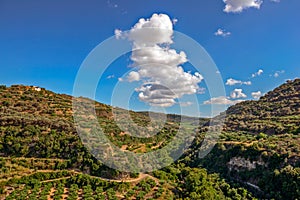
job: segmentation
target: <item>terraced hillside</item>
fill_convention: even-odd
[[[209,174],[205,169],[191,168],[180,160],[172,165],[148,174],[126,173],[109,168],[93,157],[85,147],[80,139],[74,126],[73,118],[72,97],[67,95],[59,94],[37,87],[16,85],[10,87],[0,86],[0,199],[108,199],[201,199],[205,198],[216,199],[234,198],[253,199],[251,193],[241,187],[236,187],[227,183],[216,174]],[[131,151],[137,154],[154,150],[164,147],[175,136],[179,126],[178,116],[171,116],[155,136],[147,138],[132,137],[129,133],[119,128],[113,116],[113,112],[117,113],[120,119],[127,120],[126,116],[127,110],[115,108],[84,98],[76,98],[77,103],[88,102],[94,104],[98,122],[108,138],[117,146],[124,151]],[[147,127],[151,121],[147,114],[129,111],[133,121],[141,126]],[[187,134],[191,131],[192,124],[196,127],[207,120],[202,120],[198,122],[194,120],[187,120],[182,128]],[[79,116],[81,121],[87,128],[91,125],[88,117]],[[146,134],[149,132],[144,130],[141,134]],[[150,131],[156,127],[149,127]]]
[[[242,102],[233,106],[229,107],[226,113],[226,117],[224,131],[243,131],[249,133],[257,134],[262,132],[269,135],[276,134],[282,134],[288,132],[293,132],[298,133],[300,130],[300,78],[293,81],[289,81],[263,96],[257,101],[248,101]]]
[[[0,143],[3,147],[0,151],[1,154],[8,156],[12,154],[22,156],[51,157],[55,157],[59,154],[60,158],[68,158],[78,154],[75,150],[82,147],[77,143],[78,139],[73,123],[72,108],[72,97],[67,95],[61,95],[42,89],[40,90],[34,87],[24,86],[13,86],[9,88],[3,87],[0,91],[1,105],[0,109],[1,115],[0,119],[1,131],[1,139]],[[125,150],[135,150],[141,152],[148,151],[159,148],[167,143],[167,138],[171,138],[175,134],[178,127],[177,123],[171,122],[167,122],[162,129],[162,131],[156,135],[156,138],[144,139],[134,138],[119,128],[114,119],[112,111],[112,107],[79,97],[77,101],[90,101],[95,104],[97,117],[102,128],[107,135],[116,145]],[[135,113],[130,110],[130,115],[136,123],[146,127],[150,120],[149,116],[141,113]],[[123,120],[127,120],[127,111],[115,108],[115,113],[116,111],[122,120],[122,113],[124,113]],[[59,132],[59,137],[55,144],[51,143],[57,135]],[[26,145],[19,145],[19,139],[26,143]],[[81,119],[86,121],[87,126],[89,122],[87,118]],[[67,140],[69,144],[64,144]]]
[[[7,168],[11,165],[15,168],[15,176],[7,181],[6,180],[1,200],[2,199],[49,199],[98,199],[121,199],[128,198],[135,196],[140,199],[153,197],[158,198],[165,198],[166,195],[173,195],[164,189],[169,187],[158,180],[158,179],[146,174],[142,174],[135,178],[114,180],[83,174],[82,172],[69,169],[59,170],[50,167],[45,163],[51,163],[51,159],[43,159],[43,161],[39,159],[25,158],[5,158]],[[48,168],[46,169],[38,169],[41,165],[36,164],[43,162],[43,168]],[[33,165],[26,166],[27,161],[31,163],[34,159]],[[7,176],[11,176],[12,172],[3,172]]]
[[[257,101],[246,101],[230,107],[226,112],[225,124],[219,141],[210,154],[203,159],[194,161],[194,166],[206,167],[210,172],[215,172],[220,174],[229,181],[233,181],[247,188],[259,197],[263,198],[286,199],[297,199],[300,195],[300,101],[300,79],[288,82],[269,92]],[[196,149],[201,143],[199,142],[195,144]],[[193,157],[192,153],[189,157]]]

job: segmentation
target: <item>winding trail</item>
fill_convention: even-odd
[[[124,179],[109,179],[95,176],[91,176],[91,177],[96,178],[98,178],[104,181],[115,182],[126,182],[130,183],[134,182],[138,182],[146,178],[148,178],[152,179],[157,183],[159,183],[159,180],[156,178],[148,174],[147,174],[142,173],[138,175],[140,176],[136,178]]]
[[[144,179],[148,178],[153,179],[156,183],[157,185],[159,182],[159,180],[151,175],[142,173],[138,175],[140,176],[136,178],[118,179],[111,179],[95,176],[89,175],[90,177],[100,179],[104,181],[113,182],[119,182],[117,183],[127,182],[129,183],[138,182]],[[65,176],[67,177],[62,177],[60,178],[47,180],[41,181],[41,183],[45,183],[55,181],[71,178],[73,176]],[[37,172],[57,172],[57,170],[37,170]],[[74,170],[71,170],[69,171],[75,174],[85,174]]]

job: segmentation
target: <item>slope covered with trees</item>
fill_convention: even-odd
[[[276,134],[281,134],[289,132],[293,133],[298,133],[300,130],[300,78],[293,81],[289,81],[275,89],[269,92],[257,101],[248,101],[242,102],[233,106],[229,107],[225,114],[226,114],[226,118],[225,122],[224,131],[243,131],[249,133],[257,134],[262,132],[269,135]]]
[[[258,197],[263,198],[286,199],[297,199],[300,195],[300,109],[300,78],[293,81],[289,81],[263,96],[257,101],[246,101],[229,107],[227,111],[213,120],[218,120],[226,114],[224,127],[222,127],[222,133],[218,142],[210,154],[203,159],[193,160],[191,161],[193,167],[197,166],[206,168],[211,172],[218,173],[228,181],[237,183],[251,191]],[[201,128],[199,138],[206,131],[207,125]],[[195,142],[195,152],[201,144],[201,140],[197,140],[200,142]],[[195,153],[191,153],[189,157],[195,156]]]
[[[191,168],[181,160],[167,167],[148,174],[124,173],[107,167],[95,158],[84,146],[75,128],[73,120],[72,97],[67,95],[59,94],[37,87],[16,85],[10,87],[0,86],[0,198],[11,199],[205,199],[224,199],[228,198],[239,199],[253,199],[252,195],[242,187],[236,187],[227,183],[217,174],[208,173],[205,169]],[[135,123],[146,127],[150,122],[149,115],[111,107],[85,98],[75,98],[79,102],[90,102],[94,103],[98,122],[108,138],[117,146],[125,151],[131,151],[137,153],[147,152],[164,147],[176,134],[179,128],[180,116],[170,115],[160,132],[149,138],[141,138],[133,137],[120,129],[114,120],[113,112],[117,112],[125,120],[128,112]],[[186,124],[182,128],[186,131],[190,130],[191,124],[196,125],[206,123],[207,119],[198,119],[185,117]],[[81,118],[82,122],[88,127],[90,122],[88,118]]]
[[[180,128],[187,134],[191,131],[199,131],[193,145],[178,161],[167,167],[147,174],[125,173],[109,168],[96,159],[86,148],[83,144],[75,128],[73,118],[72,97],[64,94],[58,94],[38,87],[17,85],[9,87],[0,85],[0,198],[13,199],[163,199],[269,199],[297,199],[300,195],[300,138],[299,134],[300,112],[300,79],[288,82],[271,91],[257,101],[246,101],[230,107],[226,112],[225,123],[218,142],[210,153],[202,159],[198,159],[198,152],[207,129],[208,119],[200,119],[168,114],[166,122],[155,136],[143,138],[131,136],[130,131],[140,132],[139,129],[130,128],[125,131],[120,128],[115,120],[113,113],[127,123],[128,113],[134,122],[140,126],[149,128],[140,133],[148,135],[155,127],[148,127],[151,122],[151,118],[147,112],[138,113],[108,106],[85,98],[76,98],[76,102],[89,102],[95,105],[95,110],[99,124],[110,141],[124,151],[130,151],[138,154],[159,149],[168,144],[177,133]],[[89,118],[82,115],[80,121],[87,129],[91,124]],[[150,112],[150,116],[160,119],[163,115]],[[182,119],[185,123],[180,127]],[[191,128],[199,125],[197,129]],[[219,116],[212,120],[218,120]]]

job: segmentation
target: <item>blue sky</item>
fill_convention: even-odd
[[[300,28],[298,24],[300,4],[300,0],[282,0],[278,2],[267,0],[263,2],[248,0],[249,5],[239,4],[241,0],[229,0],[225,2],[221,0],[208,0],[204,1],[194,0],[185,1],[173,0],[160,1],[156,0],[127,0],[90,0],[86,1],[66,0],[41,1],[35,0],[19,1],[15,0],[0,0],[0,64],[1,68],[0,83],[8,85],[14,84],[35,85],[60,93],[72,94],[73,86],[77,72],[86,56],[100,43],[113,35],[116,29],[129,30],[137,23],[140,18],[150,18],[153,13],[165,13],[172,19],[178,20],[174,26],[174,30],[184,33],[195,40],[205,48],[217,66],[223,79],[226,91],[226,100],[231,101],[253,99],[251,93],[259,91],[263,94],[283,83],[288,79],[299,77],[300,71]],[[110,93],[120,77],[129,70],[128,66],[131,62],[129,53],[115,61],[104,74],[97,89],[96,99],[104,103],[111,104],[111,97]],[[188,115],[210,116],[210,103],[214,103],[206,90],[205,94],[196,94],[199,101],[200,113],[189,110]],[[134,93],[130,102],[130,109],[143,110],[150,108],[147,103],[139,100],[138,93]],[[244,84],[226,85],[227,80],[231,78],[244,83],[251,81],[251,85]],[[167,109],[170,112],[178,113],[178,104]],[[205,82],[200,82],[199,87],[206,87]],[[224,102],[224,98],[219,98],[217,103]],[[226,4],[231,7],[224,10]],[[116,101],[117,106],[123,101]],[[233,95],[232,93],[235,89],[239,89]],[[264,72],[257,73],[259,69]],[[183,66],[188,69],[188,64]],[[233,80],[228,82],[233,84]],[[251,76],[256,73],[255,77]]]

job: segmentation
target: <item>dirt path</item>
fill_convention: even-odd
[[[133,182],[137,182],[146,178],[148,178],[153,179],[156,183],[157,185],[159,182],[159,180],[151,175],[142,173],[138,175],[140,176],[136,178],[122,179],[111,179],[95,176],[91,176],[90,174],[90,177],[95,178],[102,179],[100,180],[111,182],[117,182],[121,183],[122,182],[126,182],[130,183]],[[45,183],[55,181],[71,178],[71,176],[66,176],[68,177],[63,177],[55,179],[45,180],[46,181],[41,181],[41,183]],[[39,170],[36,172],[53,172],[58,171],[60,170]],[[72,170],[68,170],[71,172],[75,174],[83,174],[83,173]]]
[[[149,174],[146,174],[142,173],[138,175],[140,176],[136,178],[124,179],[109,179],[101,177],[93,176],[91,176],[91,177],[100,179],[104,181],[113,182],[120,182],[118,183],[127,182],[129,183],[138,182],[146,178],[154,179],[153,180],[157,183],[155,184],[159,184],[159,179],[156,178]],[[81,173],[76,172],[79,174]]]
[[[129,183],[133,182],[137,182],[144,179],[148,177],[154,180],[156,179],[156,178],[148,174],[140,174],[139,177],[135,178],[127,179],[109,179],[95,176],[91,176],[91,177],[100,179],[104,181],[113,182],[119,182],[119,183],[123,182],[127,182]]]
[[[39,181],[42,183],[46,183],[54,181],[57,181],[65,179],[71,178],[71,176],[66,176],[68,177],[64,177],[55,179],[51,179],[43,181]]]
[[[165,141],[163,141],[159,142],[156,146],[152,146],[151,149],[156,149],[160,147]]]

